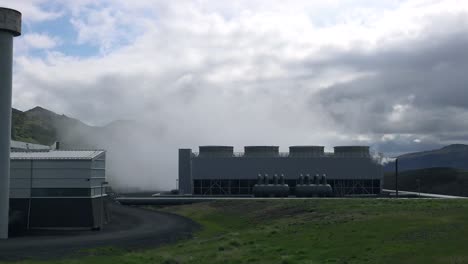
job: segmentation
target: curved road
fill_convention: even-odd
[[[193,231],[199,228],[198,224],[189,219],[177,215],[131,207],[123,206],[115,204],[110,204],[109,208],[111,215],[111,220],[109,224],[105,226],[103,231],[46,231],[39,231],[27,236],[11,238],[7,240],[0,240],[0,261],[9,260],[39,259],[41,260],[75,256],[85,254],[82,250],[100,247],[117,247],[127,249],[135,249],[153,247],[180,239],[190,237]]]

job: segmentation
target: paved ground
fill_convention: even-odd
[[[44,260],[60,258],[86,254],[86,249],[101,247],[116,247],[128,249],[138,249],[142,248],[153,247],[183,238],[190,237],[191,233],[200,227],[197,224],[189,219],[176,215],[137,208],[112,204],[109,208],[111,215],[111,223],[105,226],[104,231],[70,231],[66,232],[60,231],[45,231],[36,232],[27,236],[13,238],[6,240],[0,240],[0,261],[11,260],[38,259]]]
[[[452,199],[466,199],[467,197],[460,196],[446,195],[437,194],[429,193],[421,193],[417,192],[403,191],[399,190],[399,195],[413,195],[421,197],[435,198]],[[395,195],[395,190],[384,189],[384,191],[391,193],[391,195]]]
[[[171,196],[141,197],[137,196],[131,197],[124,196],[116,198],[121,204],[130,205],[171,205],[188,204],[201,202],[214,201],[238,200],[240,201],[245,200],[249,200],[253,201],[258,200],[300,200],[321,199],[319,200],[327,199],[331,199],[335,200],[339,199],[343,199],[345,200],[355,198],[376,198],[389,197],[387,196],[365,195],[360,195],[345,197],[297,197],[293,196],[285,197],[264,197],[242,196],[193,196],[185,195],[181,196],[177,195],[173,195]]]

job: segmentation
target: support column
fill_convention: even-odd
[[[21,35],[21,13],[15,10],[0,7],[0,239],[8,239],[9,202],[10,162],[10,145],[11,135],[12,77],[13,37]]]

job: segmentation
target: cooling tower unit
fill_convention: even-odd
[[[289,149],[289,156],[292,157],[312,157],[323,156],[324,154],[324,147],[322,146],[290,146]]]
[[[293,195],[304,196],[341,196],[364,195],[380,195],[383,178],[383,168],[370,157],[368,147],[335,147],[336,154],[324,152],[324,146],[291,146],[289,154],[279,152],[279,146],[245,146],[245,152],[231,154],[231,147],[215,146],[201,146],[199,154],[193,153],[191,149],[179,149],[179,180],[181,193],[197,195],[230,195],[279,196]]]
[[[338,146],[334,147],[334,154],[335,156],[344,157],[369,157],[370,155],[369,146]]]
[[[0,123],[0,210],[0,239],[8,239],[9,193],[10,161],[11,120],[12,80],[12,65],[13,43],[13,37],[21,35],[21,13],[15,10],[4,8],[0,8]]]
[[[279,155],[279,147],[277,146],[244,146],[245,156],[250,157],[275,157]]]
[[[199,149],[199,157],[232,157],[234,153],[233,152],[233,147],[231,146],[200,146]]]

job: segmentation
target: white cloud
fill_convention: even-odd
[[[381,141],[391,141],[396,139],[396,135],[392,134],[385,134],[381,137]]]
[[[397,104],[393,106],[393,110],[390,114],[389,119],[390,122],[401,122],[405,117],[405,116],[409,110],[410,110],[411,106],[407,104]]]
[[[54,5],[46,0],[0,0],[0,6],[15,9],[21,12],[23,20],[23,24],[27,24],[31,23],[57,19],[63,15],[63,12],[56,10],[48,10],[43,6],[47,5],[52,6]]]
[[[395,126],[410,118],[425,116],[423,111],[415,105],[424,98],[424,93],[415,94],[411,91],[392,91],[396,96],[376,95],[380,101],[366,97],[366,90],[353,89],[344,85],[371,78],[378,80],[387,70],[385,64],[397,59],[419,70],[413,57],[396,56],[372,63],[364,60],[396,49],[411,55],[420,40],[439,40],[453,29],[442,31],[443,25],[459,23],[458,31],[465,23],[462,18],[453,22],[452,17],[468,15],[468,3],[453,1],[412,1],[408,3],[373,1],[370,7],[368,1],[291,1],[287,3],[268,1],[143,1],[110,0],[96,1],[81,0],[62,3],[62,7],[77,31],[78,44],[89,44],[98,47],[101,53],[90,57],[74,57],[55,49],[44,58],[36,58],[26,53],[16,56],[14,106],[24,109],[39,105],[76,117],[93,124],[103,124],[116,119],[135,119],[149,123],[161,130],[157,136],[149,139],[158,151],[154,156],[154,177],[164,179],[163,175],[176,176],[176,148],[181,147],[193,147],[204,144],[232,144],[238,148],[250,144],[277,144],[283,147],[295,144],[323,144],[328,146],[364,142],[394,142],[400,139],[393,130],[376,133],[365,126],[370,119],[376,124],[383,123],[379,110]],[[26,34],[23,42],[33,42],[45,49],[57,48],[57,43],[35,35],[40,41],[32,41]],[[332,91],[335,85],[350,93],[338,99],[333,95],[324,99],[320,91]],[[400,69],[400,73],[396,78],[413,75],[413,72]],[[403,139],[409,143],[423,137],[416,135]],[[340,58],[337,54],[352,54],[351,58]],[[357,59],[362,61],[355,64],[348,62]],[[432,20],[441,21],[440,25],[435,25]],[[403,124],[412,130],[414,126]]]
[[[61,44],[61,41],[59,37],[56,37],[50,36],[46,34],[34,33],[30,33],[32,34],[26,34],[21,38],[18,40],[24,42],[24,44],[27,48],[38,49],[44,49],[46,50],[55,48]]]

